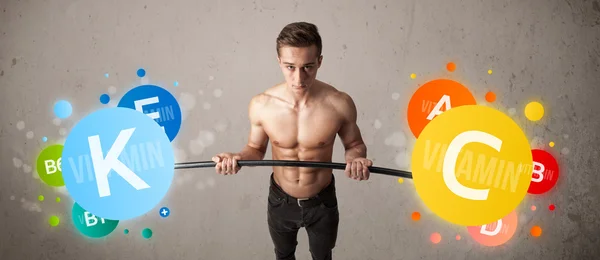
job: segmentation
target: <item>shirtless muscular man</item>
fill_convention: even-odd
[[[336,135],[339,135],[345,150],[346,176],[355,180],[368,180],[370,174],[368,168],[373,162],[366,158],[367,150],[357,124],[357,111],[351,96],[315,78],[322,62],[322,42],[316,25],[304,22],[297,22],[284,26],[276,41],[278,62],[286,81],[270,88],[252,98],[248,107],[251,126],[247,145],[239,153],[219,153],[211,159],[216,163],[216,172],[223,175],[235,174],[239,171],[238,160],[263,160],[270,140],[273,160],[291,160],[331,162]],[[335,180],[331,169],[319,168],[274,167],[271,176],[267,215],[269,231],[274,244],[276,259],[295,259],[298,229],[304,227],[308,233],[310,251],[313,259],[323,260],[332,258],[332,252],[337,238],[339,218],[335,188]]]

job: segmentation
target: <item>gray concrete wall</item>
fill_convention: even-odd
[[[319,26],[324,42],[324,62],[318,77],[352,95],[359,110],[359,124],[376,166],[410,169],[409,158],[415,139],[408,128],[405,116],[408,101],[418,85],[439,77],[453,78],[469,87],[479,102],[484,102],[484,93],[493,88],[499,98],[492,106],[508,113],[523,127],[534,148],[555,149],[563,174],[554,190],[542,197],[528,196],[518,209],[520,225],[512,240],[497,248],[486,248],[471,240],[465,228],[445,223],[430,212],[420,200],[411,181],[398,184],[395,178],[375,175],[367,182],[355,182],[338,175],[341,228],[334,258],[338,259],[589,259],[600,254],[598,234],[600,230],[598,199],[600,192],[599,164],[600,94],[599,66],[600,52],[600,1],[433,1],[284,1],[266,0],[244,1],[26,1],[4,0],[0,2],[0,175],[0,259],[249,259],[274,259],[266,224],[266,198],[270,168],[248,168],[236,176],[218,176],[210,169],[177,172],[173,186],[162,203],[174,212],[165,220],[154,211],[136,219],[121,222],[116,231],[104,240],[84,239],[69,221],[72,202],[63,190],[51,188],[35,178],[35,158],[44,145],[41,136],[60,142],[79,119],[102,106],[97,98],[113,86],[115,100],[141,81],[134,73],[140,67],[147,69],[147,82],[160,84],[174,93],[185,111],[182,129],[174,144],[178,161],[207,160],[217,152],[238,150],[244,145],[249,128],[246,113],[248,98],[283,79],[277,66],[274,40],[282,26],[293,21],[309,21]],[[530,99],[538,99],[546,107],[546,117],[538,124],[527,121],[522,110]],[[51,108],[57,99],[67,99],[75,106],[71,118],[54,123]],[[300,231],[297,259],[309,259],[306,232]],[[543,227],[543,236],[532,238],[528,231],[534,224]],[[48,216],[56,214],[63,220],[57,228],[48,226]],[[146,226],[155,232],[151,240],[144,240],[139,233]],[[442,234],[442,243],[434,245],[428,239],[432,231]],[[333,161],[342,162],[344,150],[338,142]],[[448,74],[444,65],[451,60],[457,64],[457,71]],[[409,215],[414,211],[422,212],[422,221],[413,222]],[[558,207],[553,213],[546,209],[551,202]],[[537,204],[538,210],[532,213],[529,206]],[[43,202],[36,201],[39,194],[46,196]],[[550,141],[557,142],[554,148],[545,145]],[[419,75],[414,81],[408,77],[411,73]],[[53,202],[56,196],[63,198],[60,203]]]

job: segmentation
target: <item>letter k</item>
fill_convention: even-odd
[[[88,137],[92,161],[99,194],[100,197],[110,196],[111,194],[107,176],[110,171],[113,170],[122,177],[137,190],[149,188],[151,187],[119,160],[118,157],[121,153],[135,130],[135,128],[131,128],[129,129],[121,130],[115,141],[105,157],[104,157],[100,143],[100,139],[98,135]]]

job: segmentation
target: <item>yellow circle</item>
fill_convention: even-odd
[[[400,183],[400,184],[404,182],[404,179],[402,178],[398,178],[398,183]]]
[[[531,181],[533,163],[531,149],[526,136],[517,124],[509,117],[494,108],[476,105],[466,105],[452,108],[435,117],[423,130],[414,145],[411,164],[413,175],[413,179],[417,192],[426,205],[441,218],[452,223],[465,226],[477,226],[491,223],[507,215],[516,208],[526,195]]]
[[[555,143],[554,142],[550,142],[549,145],[550,147],[554,147],[555,145]]]
[[[544,113],[544,108],[541,103],[537,102],[531,102],[526,105],[524,113],[527,118],[532,121],[537,121],[541,119],[543,117]]]
[[[488,74],[492,74],[492,70],[490,70],[492,69],[488,70]]]
[[[415,79],[416,78],[416,74],[413,73],[410,75],[411,79]]]

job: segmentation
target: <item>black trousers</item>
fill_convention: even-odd
[[[297,234],[299,229],[303,227],[306,229],[308,235],[310,252],[313,260],[323,260],[332,259],[332,250],[335,246],[337,238],[339,219],[339,214],[336,194],[335,189],[335,180],[333,176],[330,184],[314,197],[307,199],[297,199],[287,194],[276,183],[271,174],[271,180],[270,189],[268,197],[268,212],[267,210],[269,231],[274,244],[276,260],[295,260],[295,254],[297,243]]]

